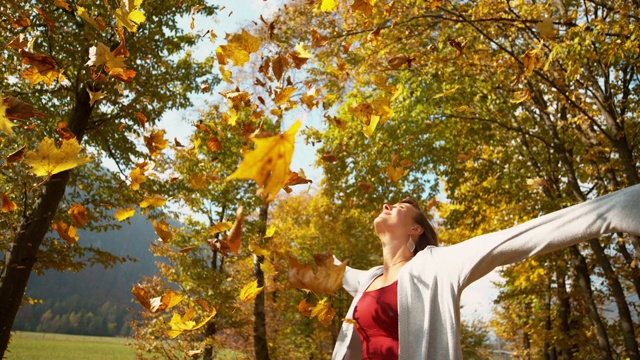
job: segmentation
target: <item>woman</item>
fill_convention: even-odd
[[[470,284],[485,275],[496,267],[519,261],[534,255],[548,253],[606,233],[619,232],[640,235],[640,185],[636,185],[541,217],[509,229],[484,235],[448,247],[438,247],[435,233],[415,204],[410,201],[404,201],[392,206],[384,204],[383,210],[374,222],[375,230],[382,243],[384,265],[364,271],[346,268],[342,285],[354,298],[346,317],[356,321],[343,323],[333,354],[334,359],[461,359],[459,302],[462,291]]]

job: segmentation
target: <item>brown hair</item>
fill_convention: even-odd
[[[400,201],[400,203],[404,203],[412,205],[417,211],[414,220],[418,225],[422,227],[423,231],[422,233],[415,242],[416,245],[414,251],[413,250],[414,255],[425,248],[430,245],[434,246],[438,246],[438,241],[437,234],[433,227],[424,214],[421,210],[418,204],[414,199],[410,198],[406,198]]]

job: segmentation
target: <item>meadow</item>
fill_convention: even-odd
[[[123,338],[103,337],[31,332],[17,332],[12,336],[12,340],[5,355],[6,360],[36,360],[40,359],[47,360],[67,359],[100,360],[128,360],[136,358],[134,349],[130,347],[126,346],[127,339]]]

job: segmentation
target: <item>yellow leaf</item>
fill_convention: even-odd
[[[138,25],[145,21],[146,17],[139,9],[139,8],[143,0],[120,0],[120,8],[116,10],[115,14],[116,20],[116,25],[120,28],[124,27],[130,32],[136,32]]]
[[[544,18],[542,21],[536,24],[536,29],[540,32],[540,36],[545,39],[554,39],[556,36],[556,31],[554,27],[553,20],[552,18]]]
[[[122,209],[118,209],[114,215],[117,220],[119,221],[123,221],[131,217],[135,214],[136,210],[134,208],[128,207],[129,208]]]
[[[390,165],[387,169],[387,175],[391,181],[395,183],[399,181],[405,174],[406,173],[405,169],[401,166],[399,167],[395,167]]]
[[[37,151],[29,151],[25,156],[24,163],[31,166],[31,172],[39,176],[50,176],[57,173],[74,168],[92,161],[91,159],[84,157],[80,157],[79,154],[82,148],[75,137],[69,140],[64,140],[60,149],[56,148],[55,141],[45,137],[39,145]]]
[[[295,258],[289,257],[288,281],[293,286],[297,288],[304,289],[320,293],[332,293],[342,287],[342,282],[345,269],[347,264],[344,262],[339,265],[335,265],[332,253],[320,254],[314,255],[314,259],[317,266],[317,272],[314,273],[313,268],[309,265],[299,263]]]
[[[274,226],[269,226],[266,231],[264,238],[269,238],[273,236],[276,230],[276,227]]]
[[[237,255],[238,255],[241,245],[242,234],[243,214],[243,207],[239,206],[236,213],[236,218],[228,236],[225,240],[228,246],[230,251]]]
[[[259,50],[261,43],[261,38],[255,37],[243,29],[241,33],[231,34],[233,35],[227,35],[227,45],[221,45],[219,48],[225,59],[227,58],[234,62],[234,66],[242,66],[249,60],[250,54]],[[220,56],[218,60],[221,65],[225,65],[220,61]],[[215,53],[219,53],[217,49]]]
[[[336,0],[322,0],[320,10],[324,12],[327,12],[334,11],[338,4]]]
[[[106,94],[104,92],[100,91],[94,92],[90,90],[87,87],[87,92],[89,93],[90,99],[90,106],[93,106],[95,102],[102,99],[102,98],[106,97]]]
[[[254,254],[258,256],[265,256],[265,257],[269,255],[269,251],[261,247],[254,242],[253,241],[249,243],[249,250]]]
[[[14,211],[16,208],[16,204],[12,201],[9,198],[6,194],[2,194],[1,208],[2,212],[7,212]]]
[[[84,227],[88,221],[88,217],[87,212],[83,205],[77,203],[72,205],[68,211],[68,213],[71,217],[73,224],[79,227]]]
[[[184,297],[173,290],[169,289],[164,295],[154,298],[149,301],[149,305],[150,305],[149,309],[151,312],[155,312],[163,310],[167,310],[175,306],[182,301]]]
[[[244,286],[240,293],[239,297],[241,301],[246,302],[250,302],[254,300],[257,296],[257,295],[261,293],[264,287],[258,287],[258,282],[259,281],[255,280],[254,281]]]
[[[197,173],[191,173],[188,179],[188,183],[189,187],[195,190],[197,190],[202,188],[206,185],[207,179],[205,175]]]
[[[522,59],[524,66],[525,70],[525,74],[529,75],[533,73],[537,67],[539,62],[539,58],[538,55],[539,51],[535,49],[533,50],[529,50],[523,55]]]
[[[63,239],[70,244],[75,244],[80,239],[77,235],[77,229],[72,226],[68,225],[61,221],[58,221],[53,224],[53,228],[59,235]]]
[[[232,84],[235,82],[231,79],[232,75],[232,72],[228,70],[227,71],[223,65],[220,65],[219,68],[222,78],[222,80],[230,84]]]
[[[274,102],[276,105],[280,105],[287,101],[296,89],[295,87],[285,87],[285,88],[279,91],[275,94]]]
[[[157,130],[159,131],[154,131],[148,136],[143,137],[145,144],[149,151],[151,155],[155,157],[160,154],[162,150],[166,149],[168,146],[168,140],[164,138],[165,130]]]
[[[359,325],[355,319],[348,318],[344,318],[341,320],[345,322],[344,323],[350,324],[356,327],[360,326]]]
[[[317,316],[320,322],[326,325],[330,324],[332,320],[335,315],[335,310],[330,306],[329,299],[325,297],[312,309],[310,317],[312,318]]]
[[[162,240],[163,241],[168,241],[172,238],[173,234],[170,231],[170,226],[166,221],[162,220],[161,219],[158,223],[154,219],[152,223],[156,233]]]
[[[185,314],[181,317],[178,313],[174,313],[169,323],[170,329],[166,332],[168,336],[172,339],[180,335],[185,331],[190,331],[195,330],[205,325],[209,320],[215,316],[216,310],[212,308],[211,314],[200,323],[196,325],[196,322],[191,320],[195,315],[195,309],[191,308],[186,310]]]
[[[129,175],[131,180],[131,182],[130,186],[132,190],[139,190],[140,186],[140,184],[146,180],[146,176],[144,174],[144,170],[138,167],[137,167],[133,169],[132,169]]]
[[[76,13],[80,18],[94,27],[99,30],[104,30],[106,27],[102,24],[97,22],[88,12],[86,8],[80,6],[76,6]]]
[[[2,95],[0,93],[0,131],[4,132],[5,134],[9,135],[13,134],[12,126],[16,126],[16,124],[12,123],[6,115],[6,112],[7,108],[6,103],[3,99]]]
[[[145,208],[150,206],[157,207],[163,206],[165,205],[167,200],[163,197],[158,195],[149,196],[145,195],[142,202],[139,204],[141,208]]]
[[[434,96],[433,99],[434,99],[455,93],[455,91],[460,87],[459,85],[452,88]]]
[[[230,222],[218,222],[209,229],[209,232],[211,235],[228,230],[232,228],[232,223]]]
[[[57,78],[60,83],[66,78],[62,75],[63,71],[58,69],[56,61],[51,57],[47,55],[36,53],[32,53],[24,50],[20,50],[20,55],[22,58],[22,63],[26,65],[30,65],[30,67],[24,70],[21,76],[29,81],[34,85],[40,82],[43,82],[50,87]]]
[[[351,5],[351,9],[354,11],[358,11],[362,13],[362,15],[369,17],[372,15],[373,6],[374,0],[354,0],[353,4]]]
[[[296,45],[294,51],[288,55],[294,63],[295,67],[299,69],[310,59],[312,55],[309,51],[305,49],[304,45],[305,44],[301,42]]]
[[[271,202],[289,179],[290,171],[289,167],[294,149],[295,135],[302,124],[298,120],[285,132],[276,136],[264,138],[255,138],[251,140],[257,145],[254,150],[246,153],[237,170],[229,176],[226,180],[235,179],[252,179],[258,184],[260,193],[265,197],[267,202]]]
[[[364,127],[363,132],[367,138],[370,138],[375,130],[376,127],[379,122],[381,116],[373,115],[372,114],[371,119],[369,125]]]
[[[125,58],[122,56],[118,56],[114,55],[110,48],[103,44],[99,42],[96,46],[92,46],[89,50],[89,61],[85,64],[88,66],[96,66],[105,65],[109,70],[110,75],[115,72],[122,72],[126,67],[124,62]]]

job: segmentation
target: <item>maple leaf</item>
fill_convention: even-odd
[[[312,183],[312,180],[307,179],[302,169],[301,168],[299,172],[294,172],[292,171],[289,178],[286,183],[284,187],[284,190],[288,193],[292,192],[292,188],[291,190],[290,186]]]
[[[314,306],[315,305],[310,304],[305,300],[307,299],[303,299],[299,304],[298,307],[298,311],[304,315],[308,317],[311,317],[311,311],[313,310]]]
[[[289,64],[287,58],[281,55],[279,55],[272,60],[271,66],[273,73],[273,74],[278,81],[280,81]]]
[[[224,62],[220,61],[222,56],[218,56],[219,65],[226,65],[226,59],[230,59],[234,64],[236,66],[242,66],[249,60],[250,54],[259,50],[261,43],[260,38],[255,37],[243,29],[241,33],[229,34],[226,36],[227,45],[221,45],[216,52],[218,54],[218,50],[224,58]]]
[[[143,201],[139,204],[141,208],[145,208],[151,206],[156,207],[160,207],[165,205],[167,200],[163,197],[159,195],[155,195],[151,196],[146,195],[143,197]]]
[[[145,309],[149,310],[151,306],[149,299],[149,294],[146,289],[142,287],[137,285],[133,285],[132,288],[131,292],[138,301]]]
[[[155,221],[157,220],[153,220],[152,224],[156,233],[160,238],[161,240],[165,242],[169,241],[172,237],[173,235],[170,231],[170,226],[165,220],[161,220],[158,222]]]
[[[330,324],[335,315],[335,310],[330,306],[329,299],[325,297],[312,309],[310,314],[310,318],[317,317],[320,322],[326,325]]]
[[[226,180],[235,179],[254,179],[260,188],[260,193],[265,197],[267,202],[272,201],[276,195],[285,185],[290,175],[290,171],[289,167],[294,149],[295,135],[302,124],[297,120],[288,130],[281,134],[276,136],[264,138],[253,138],[252,140],[256,145],[255,149],[245,154],[244,157],[237,170],[229,176]]]
[[[71,9],[68,3],[63,0],[54,0],[55,7],[56,6],[62,8],[68,11],[71,11]]]
[[[29,52],[24,50],[20,50],[20,55],[22,58],[22,63],[30,66],[22,72],[22,77],[28,80],[34,85],[40,82],[44,82],[47,86],[51,86],[56,79],[60,82],[64,81],[65,78],[62,74],[63,71],[58,69],[56,61],[50,56],[42,54]]]
[[[218,151],[222,149],[222,145],[220,141],[216,136],[213,135],[207,139],[206,143],[207,147],[210,151],[214,152]]]
[[[84,227],[88,221],[88,217],[87,212],[83,205],[78,203],[74,203],[67,212],[71,217],[73,224],[79,227]]]
[[[126,28],[130,32],[136,32],[138,25],[146,20],[144,13],[139,10],[142,0],[120,0],[120,7],[116,10],[115,14],[116,20],[116,24],[118,28]]]
[[[228,236],[224,239],[230,251],[238,256],[241,245],[242,234],[243,214],[243,207],[239,206],[236,212],[236,218],[230,231]]]
[[[39,145],[37,151],[28,151],[24,159],[24,163],[31,166],[31,172],[38,176],[50,176],[57,173],[74,168],[92,161],[90,158],[80,157],[79,154],[82,149],[76,138],[68,140],[63,140],[62,145],[60,149],[56,148],[55,142],[51,139],[45,137]]]
[[[87,87],[87,92],[89,93],[90,99],[90,106],[93,106],[96,101],[100,100],[105,97],[106,97],[106,94],[104,92],[100,91],[94,92],[90,90]]]
[[[210,228],[209,229],[209,234],[214,235],[221,232],[226,231],[232,228],[233,224],[230,222],[218,222]]]
[[[285,88],[281,90],[276,92],[274,99],[274,103],[277,105],[280,105],[284,103],[289,100],[290,97],[296,89],[295,87],[285,87]]]
[[[168,146],[168,140],[164,138],[165,130],[160,130],[152,132],[149,136],[143,136],[145,144],[149,151],[151,155],[155,157],[160,154],[162,150],[166,149]]]
[[[171,329],[166,332],[168,336],[172,339],[174,339],[185,331],[190,331],[195,330],[205,325],[209,320],[215,316],[216,310],[212,308],[210,315],[198,324],[192,320],[196,313],[195,309],[191,308],[186,310],[184,315],[182,316],[177,313],[174,313],[169,323]]]
[[[391,181],[395,183],[397,182],[405,175],[406,171],[402,166],[398,167],[395,167],[391,165],[387,167],[387,175]]]
[[[117,71],[120,69],[124,69],[126,66],[124,62],[125,58],[122,56],[115,56],[112,52],[109,47],[100,42],[96,46],[92,46],[89,50],[89,61],[85,64],[88,66],[97,66],[104,65],[110,69],[110,71]]]
[[[80,239],[77,235],[77,229],[72,226],[65,223],[61,221],[56,221],[52,226],[54,230],[58,233],[60,237],[70,244],[75,244]]]
[[[16,208],[16,204],[12,201],[9,198],[6,194],[2,194],[1,208],[2,212],[7,212],[14,211]]]
[[[181,302],[185,297],[170,289],[166,293],[161,296],[150,299],[149,304],[149,308],[148,308],[151,312],[155,312],[169,309],[175,306]]]
[[[4,132],[5,134],[9,135],[13,134],[12,126],[13,127],[17,125],[13,123],[12,123],[6,115],[7,106],[6,105],[6,101],[2,100],[4,101],[0,101],[0,131]],[[2,98],[1,94],[0,96],[0,100]]]
[[[367,138],[371,138],[372,135],[374,131],[380,120],[380,116],[376,115],[372,115],[370,119],[369,125],[366,125],[363,130],[363,132]]]
[[[264,287],[258,287],[258,280],[255,280],[251,282],[244,286],[240,293],[239,298],[241,301],[245,302],[249,302],[254,301],[258,294],[259,294],[263,291]]]
[[[372,15],[373,5],[374,0],[354,0],[353,4],[351,6],[351,10],[361,12],[364,16],[369,17]]]
[[[294,51],[289,54],[289,56],[294,63],[295,67],[299,69],[311,58],[312,54],[304,47],[304,43],[301,42],[296,45]]]
[[[556,36],[556,30],[554,27],[553,19],[551,18],[545,18],[540,22],[535,25],[535,26],[538,31],[543,39],[548,39],[550,40],[555,38]]]
[[[122,209],[118,209],[114,215],[115,218],[119,221],[123,221],[131,217],[135,214],[136,210],[134,208],[128,207],[129,208]]]
[[[95,28],[101,31],[105,29],[106,29],[106,25],[104,23],[101,18],[94,19],[88,12],[87,9],[81,6],[76,6],[76,14],[83,20],[91,25]]]
[[[300,263],[294,258],[289,256],[289,261],[288,280],[291,285],[297,288],[304,289],[320,293],[332,293],[342,287],[342,283],[344,272],[346,268],[346,261],[339,265],[335,265],[332,254],[318,254],[314,255],[314,259],[317,266],[317,272],[314,272],[312,266]]]
[[[138,167],[134,168],[130,172],[129,176],[131,180],[131,182],[130,186],[132,190],[139,190],[140,186],[140,184],[146,180],[146,176],[144,174],[144,170]]]

